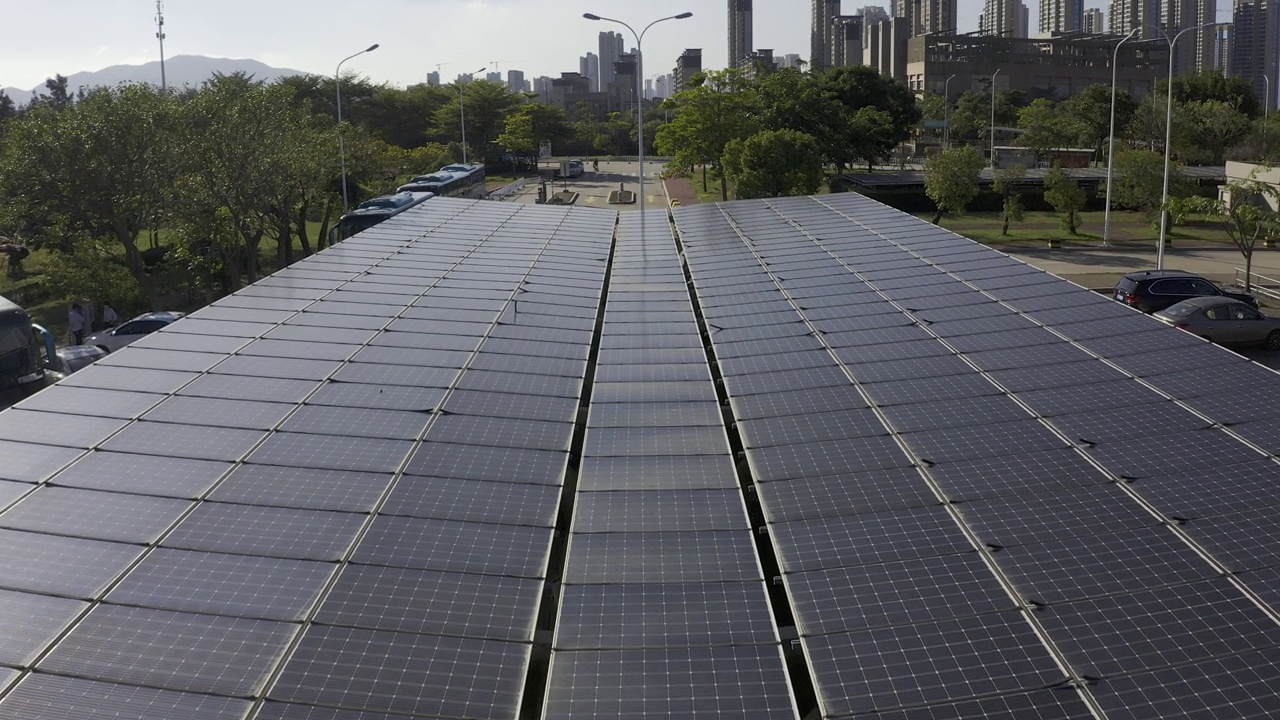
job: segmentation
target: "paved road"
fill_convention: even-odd
[[[577,178],[560,178],[548,184],[548,194],[566,189],[580,194],[575,204],[582,206],[627,211],[639,209],[639,203],[620,205],[609,205],[608,196],[611,191],[619,189],[620,182],[626,190],[638,191],[638,176],[639,164],[635,162],[601,162],[599,172],[593,172],[588,159],[586,174]],[[645,161],[645,180],[646,210],[662,210],[668,206],[660,178],[662,163]],[[527,185],[514,195],[511,201],[531,204],[535,203],[538,195],[538,183],[534,182]]]
[[[1120,277],[1134,270],[1155,268],[1155,248],[1129,247],[1113,249],[1090,248],[1026,249],[1007,250],[1010,254],[1042,269],[1092,288],[1112,287]],[[1235,250],[1175,249],[1166,251],[1165,266],[1199,274],[1224,283],[1233,282],[1236,267],[1243,268],[1243,257]],[[1259,248],[1254,254],[1253,273],[1280,280],[1280,251]],[[1280,352],[1270,352],[1259,349],[1239,349],[1240,353],[1272,369],[1280,370]],[[1263,298],[1265,312],[1272,315],[1280,315],[1275,302]]]
[[[1022,247],[1000,248],[1017,258],[1060,276],[1090,287],[1112,287],[1120,277],[1129,272],[1156,267],[1156,251],[1152,245],[1131,245],[1115,248],[1084,247],[1055,249]],[[1196,273],[1217,281],[1230,284],[1234,280],[1236,268],[1244,268],[1244,259],[1236,249],[1192,249],[1170,248],[1165,253],[1165,267]],[[1269,249],[1257,249],[1254,254],[1252,271],[1260,275],[1280,279],[1280,251]]]

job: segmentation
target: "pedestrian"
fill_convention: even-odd
[[[75,345],[79,345],[83,343],[85,322],[81,307],[78,303],[72,303],[69,313],[69,323],[72,336]]]
[[[102,320],[106,327],[115,327],[118,322],[118,316],[116,312],[109,302],[104,302],[102,308]]]
[[[599,170],[599,160],[597,159],[593,159],[593,171],[598,172]]]

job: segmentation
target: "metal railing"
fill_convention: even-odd
[[[1280,279],[1267,277],[1251,271],[1247,277],[1249,287],[1254,294],[1264,296],[1270,299],[1280,301]],[[1234,285],[1242,288],[1246,287],[1246,274],[1244,269],[1235,267]]]

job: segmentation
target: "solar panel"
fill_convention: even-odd
[[[107,595],[108,602],[179,611],[283,621],[300,621],[319,596],[322,588],[335,571],[331,563],[178,550],[160,548],[151,553]]]
[[[173,690],[245,697],[260,694],[271,666],[280,659],[298,626],[274,621],[222,617],[125,606],[99,605],[39,663],[38,668],[49,672]],[[219,669],[216,674],[204,670],[213,663]]]
[[[252,705],[249,700],[198,693],[181,692],[40,673],[27,675],[0,703],[0,713],[13,717],[63,719],[106,718],[112,715],[143,718],[183,717],[193,720],[232,720],[243,717]]]
[[[307,631],[269,695],[271,699],[343,707],[355,706],[372,710],[440,717],[515,717],[529,653],[529,645],[489,640],[315,625]]]

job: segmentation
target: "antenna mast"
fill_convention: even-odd
[[[159,41],[160,53],[160,59],[161,81],[162,91],[167,89],[165,69],[164,46],[165,35],[164,30],[164,20],[163,15],[162,0],[156,0],[156,22],[157,28],[156,37]]]

